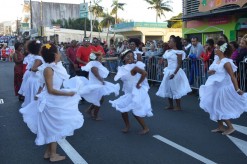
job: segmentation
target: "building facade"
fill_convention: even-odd
[[[191,36],[197,36],[199,40],[204,43],[208,38],[212,38],[216,43],[220,34],[224,34],[228,37],[229,41],[238,41],[243,35],[247,34],[247,0],[192,0],[183,0],[183,36],[186,38],[191,38]]]

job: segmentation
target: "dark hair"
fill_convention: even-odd
[[[187,41],[187,43],[191,43],[191,40],[189,38],[185,38],[183,39]]]
[[[130,38],[129,41],[129,43],[134,42],[137,48],[140,44],[142,42],[137,38]]]
[[[16,42],[14,46],[15,50],[17,50],[20,46],[24,45],[22,43],[18,42]]]
[[[41,54],[43,58],[46,63],[51,63],[55,61],[55,54],[58,52],[57,48],[54,44],[48,43],[50,44],[45,44],[41,49]]]
[[[170,38],[171,40],[171,38],[175,39],[175,35],[170,35],[169,39]]]
[[[225,40],[227,44],[229,42],[228,39],[225,34],[220,34],[220,36],[222,36]]]
[[[232,50],[231,46],[227,43],[227,47],[224,53],[224,56],[228,58],[230,58],[232,54]],[[218,47],[219,46],[222,46],[225,42],[226,44],[226,42],[220,40],[220,41],[217,42]]]
[[[134,54],[132,50],[128,49],[130,50],[126,50],[122,53],[121,53],[120,57],[121,61],[125,64],[125,63],[124,59],[127,54],[129,53],[133,53]]]
[[[232,41],[228,44],[232,44],[235,49],[238,49],[239,47],[238,43],[236,41]]]
[[[182,49],[183,46],[182,45],[181,38],[178,36],[175,37],[170,39],[174,39],[173,40],[176,44],[176,46],[178,50],[182,50],[183,48]]]
[[[205,42],[211,46],[214,46],[214,40],[213,39],[209,39]]]
[[[197,42],[199,40],[197,36],[193,36],[192,35],[191,40],[194,39],[196,39]]]
[[[28,51],[31,53],[36,55],[39,54],[40,49],[41,47],[41,43],[39,41],[33,40],[34,41],[30,41],[27,46]]]

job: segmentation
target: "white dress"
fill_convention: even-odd
[[[210,119],[215,121],[220,120],[225,120],[238,118],[243,112],[247,111],[247,94],[242,95],[242,96],[238,94],[235,90],[234,86],[232,83],[230,76],[227,72],[223,65],[226,63],[230,63],[234,72],[236,72],[237,68],[234,64],[232,60],[227,58],[223,58],[222,60],[219,60],[219,58],[215,58],[215,60],[211,65],[209,69],[209,70],[213,70],[216,71],[215,74],[211,75],[207,80],[205,84],[206,85],[201,85],[199,89],[200,101],[200,106],[204,111],[209,113],[210,117]],[[221,62],[218,64],[216,63]]]
[[[109,95],[114,92],[116,97],[119,94],[120,86],[119,84],[115,84],[105,81],[103,82],[105,83],[103,86],[102,82],[97,79],[93,73],[92,74],[91,68],[94,67],[98,68],[99,74],[102,78],[106,78],[108,76],[109,72],[99,61],[91,61],[85,66],[80,68],[84,71],[88,71],[89,73],[89,79],[87,80],[86,81],[84,77],[82,80],[83,80],[84,86],[80,88],[79,92],[80,96],[84,98],[87,101],[97,106],[100,106],[100,101],[102,97],[102,96]]]
[[[84,121],[83,116],[78,108],[78,104],[80,97],[77,93],[73,96],[61,96],[49,94],[45,86],[42,92],[38,96],[38,100],[34,101],[30,103],[25,107],[20,109],[20,113],[22,113],[24,121],[33,133],[37,134],[37,138],[35,140],[36,145],[42,145],[47,144],[58,141],[68,136],[73,135],[75,129],[79,129],[83,125]],[[64,80],[70,78],[66,71],[64,67],[62,66],[61,62],[57,63],[57,64],[53,63],[51,64],[47,64],[47,67],[51,67],[54,71],[53,78],[53,88],[57,90],[66,91],[72,91],[67,89],[60,89]]]
[[[24,58],[23,63],[24,64],[26,65],[26,70],[23,76],[23,78],[21,86],[18,92],[20,95],[24,95],[24,89],[26,85],[27,81],[31,74],[31,71],[29,71],[30,67],[31,69],[34,63],[34,56],[33,54],[29,54]]]
[[[135,68],[136,67],[138,67],[144,70],[145,64],[139,61],[135,64],[129,64],[118,67],[118,71],[114,79],[116,81],[120,79],[123,81],[123,87],[124,95],[123,95],[117,99],[112,101],[109,101],[116,110],[121,112],[122,113],[132,111],[135,116],[144,117],[149,116],[147,117],[153,116],[151,105],[150,98],[148,94],[149,87],[146,77],[145,79],[141,84],[141,88],[137,89],[136,86],[141,76],[138,72],[135,76],[131,75],[131,70]]]
[[[170,75],[172,75],[175,71],[177,67],[177,54],[181,54],[182,56],[182,60],[184,60],[186,55],[184,51],[180,50],[167,50],[163,56],[164,59],[167,59],[168,65],[165,69],[164,67],[164,73],[163,71],[164,76],[161,83],[156,95],[164,98],[167,97],[173,99],[179,99],[183,96],[192,91],[190,87],[188,79],[184,71],[180,68],[176,74],[173,79],[170,79]]]
[[[39,82],[40,80],[40,76],[36,75],[38,74],[38,71],[36,72],[29,71],[29,76],[25,84],[25,86],[23,90],[23,96],[25,96],[25,99],[23,103],[22,102],[22,107],[24,107],[30,103],[32,101],[34,101],[34,98],[37,93],[39,89],[39,87],[42,87]],[[34,63],[36,59],[37,60],[39,60],[43,63],[41,64],[45,63],[42,57],[37,55],[36,55],[32,58],[34,58]],[[39,67],[38,70],[40,71]]]

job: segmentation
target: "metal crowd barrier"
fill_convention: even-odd
[[[205,83],[209,75],[208,74],[209,67],[212,63],[212,60],[207,61],[205,62],[199,59],[185,59],[182,63],[182,68],[184,71],[189,81],[191,88],[195,89],[199,89],[199,87]],[[147,80],[151,81],[158,82],[161,82],[163,78],[163,71],[165,67],[165,61],[162,57],[156,56],[152,57],[143,57],[143,61],[146,65],[147,66],[145,68],[148,74]],[[239,66],[238,67],[238,71],[236,72],[236,76],[239,83],[239,87],[244,91],[247,92],[247,73],[246,75],[247,69],[247,63],[245,62],[240,62]],[[116,73],[117,71],[118,66],[119,66],[123,65],[118,57],[104,57],[103,60],[102,64],[112,73]],[[69,65],[68,61],[65,56],[65,52],[61,52],[63,57],[63,64],[68,72],[69,72]]]

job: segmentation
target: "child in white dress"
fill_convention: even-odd
[[[182,49],[182,45],[181,38],[179,37],[170,37],[169,43],[169,47],[172,49],[167,50],[163,56],[163,57],[167,62],[167,67],[165,67],[164,72],[164,76],[157,93],[156,94],[156,95],[164,98],[168,97],[169,103],[169,107],[166,107],[166,109],[181,110],[181,106],[180,101],[181,97],[185,95],[189,92],[191,92],[191,89],[187,78],[185,73],[181,68],[182,62],[185,58],[186,54],[185,53]],[[173,102],[174,98],[176,101],[177,106],[174,109]]]
[[[89,78],[87,83],[84,78],[84,87],[80,89],[79,93],[80,93],[81,98],[82,97],[87,101],[91,103],[92,103],[87,111],[87,113],[91,115],[93,119],[97,120],[101,120],[101,119],[98,115],[99,109],[103,102],[103,96],[108,95],[112,93],[115,93],[116,97],[119,93],[120,88],[119,84],[114,84],[106,81],[103,79],[108,76],[109,72],[102,64],[102,53],[100,52],[94,52],[90,54],[90,61],[86,66],[82,67],[81,66],[82,71],[86,71],[89,72]]]
[[[26,70],[29,72],[28,75],[27,81],[25,82],[25,86],[23,90],[23,94],[25,97],[25,99],[22,105],[22,107],[24,107],[34,100],[35,96],[37,93],[40,87],[39,78],[36,73],[37,72],[39,71],[38,67],[42,65],[44,62],[43,58],[39,54],[39,53],[41,46],[41,42],[37,40],[38,41],[34,40],[28,43],[28,50],[33,56],[29,58],[30,62],[30,65],[28,65],[29,70]]]
[[[130,125],[128,115],[128,111],[132,111],[134,116],[139,123],[142,127],[143,128],[140,134],[145,134],[149,132],[149,129],[145,123],[143,117],[149,116],[147,117],[153,116],[151,105],[150,98],[148,94],[149,87],[146,76],[147,76],[147,72],[145,70],[145,64],[141,62],[134,63],[134,54],[131,50],[127,50],[122,53],[122,54],[121,58],[124,64],[123,66],[119,67],[118,66],[118,71],[114,79],[116,81],[120,78],[123,82],[123,87],[124,95],[113,101],[109,101],[116,110],[121,112],[125,124],[125,128],[121,131],[125,133],[129,131]]]
[[[52,44],[47,44],[41,48],[41,53],[46,63],[45,64],[46,66],[43,72],[43,82],[45,85],[41,93],[37,95],[38,100],[30,103],[25,107],[20,109],[20,111],[23,115],[23,119],[27,124],[30,129],[33,133],[37,134],[37,137],[35,141],[36,145],[42,145],[46,144],[48,145],[44,155],[44,159],[48,159],[52,162],[64,160],[65,156],[58,155],[56,152],[57,146],[57,141],[61,140],[67,136],[73,135],[75,129],[82,127],[84,121],[83,116],[78,109],[78,105],[80,97],[76,92],[66,89],[61,89],[63,81],[70,78],[68,74],[60,61],[60,55],[57,50],[56,46]]]
[[[230,58],[232,50],[229,44],[222,41],[218,41],[215,51],[216,56],[214,61],[209,68],[208,74],[212,74],[207,80],[205,84],[201,86],[199,90],[200,100],[200,106],[204,111],[209,113],[210,119],[218,122],[218,127],[211,132],[220,132],[224,135],[229,135],[235,131],[229,119],[234,119],[239,117],[245,111],[247,111],[247,99],[246,95],[239,89],[237,80],[234,74],[237,70],[237,68],[233,62]],[[226,122],[227,128],[224,127],[223,122]]]

